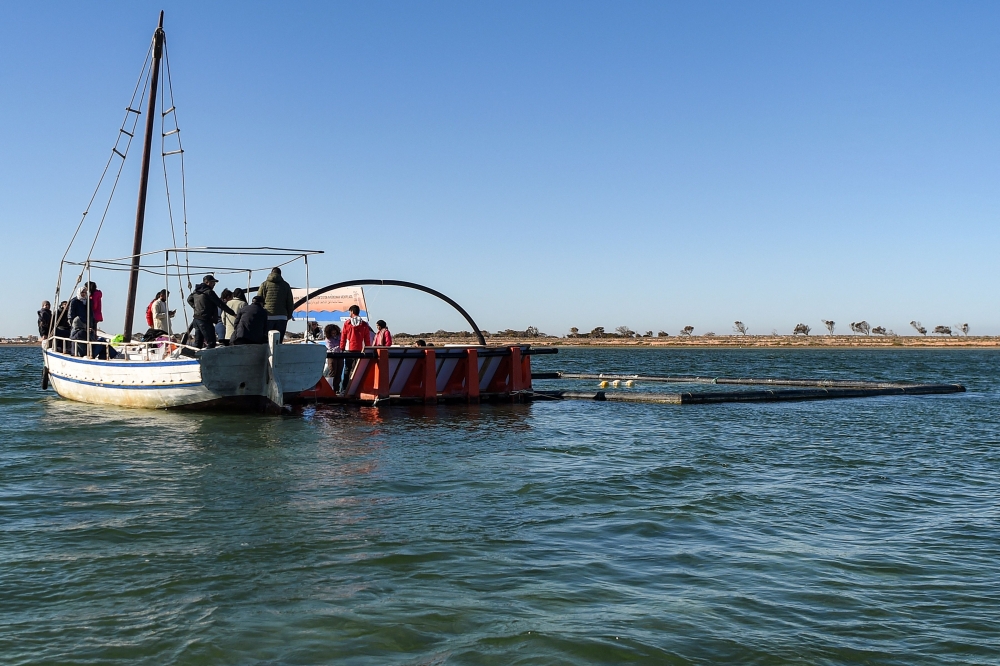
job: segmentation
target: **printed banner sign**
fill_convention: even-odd
[[[327,292],[309,300],[309,319],[318,322],[332,322],[339,323],[349,318],[348,308],[352,305],[359,305],[361,318],[367,319],[367,311],[363,289],[359,287],[346,287]],[[306,306],[304,302],[294,313],[297,320],[306,319]],[[296,301],[305,297],[306,289],[292,289],[293,297]]]

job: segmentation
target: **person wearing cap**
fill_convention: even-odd
[[[294,301],[291,286],[282,278],[280,267],[274,267],[271,272],[259,288],[257,294],[262,300],[263,306],[268,315],[268,331],[275,330],[279,331],[279,342],[283,342],[283,338],[289,321],[293,320],[294,308]]]
[[[203,280],[188,297],[187,302],[193,309],[192,327],[195,333],[195,346],[200,347],[214,348],[217,343],[215,324],[219,321],[219,310],[231,315],[235,314],[231,308],[221,300],[214,290],[214,286],[219,281],[212,275],[206,275]]]

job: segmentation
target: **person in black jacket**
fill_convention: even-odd
[[[68,302],[64,301],[59,304],[57,310],[55,328],[55,350],[58,352],[67,352],[70,345],[63,340],[71,336],[71,328],[68,316]]]
[[[96,328],[97,324],[94,320],[92,308],[92,301],[90,300],[87,288],[83,287],[79,292],[79,296],[71,299],[69,303],[68,316],[68,320],[71,326],[74,326],[74,321],[78,318],[85,328]]]
[[[231,341],[232,345],[255,344],[263,344],[267,342],[268,324],[268,314],[262,305],[263,301],[259,296],[255,296],[250,304],[243,307],[237,316]]]
[[[219,311],[221,310],[232,315],[235,314],[219,297],[214,291],[214,285],[218,282],[213,275],[206,275],[203,280],[188,297],[187,302],[193,309],[193,315],[192,326],[195,330],[195,337],[194,346],[199,347],[215,348],[217,342],[215,326],[219,319]]]
[[[50,301],[44,300],[41,305],[41,308],[38,312],[38,330],[40,339],[44,340],[49,336],[52,322],[52,313]]]

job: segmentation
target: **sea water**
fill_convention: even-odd
[[[38,348],[0,349],[0,664],[289,664],[832,663],[999,663],[1000,650],[1000,352],[965,350],[569,350],[534,359],[536,370],[880,379],[963,383],[967,394],[792,403],[679,406],[573,401],[419,408],[307,408],[285,417],[142,411],[80,405],[40,390],[41,360]]]

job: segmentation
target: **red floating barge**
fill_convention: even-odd
[[[450,345],[441,347],[371,347],[361,352],[329,352],[328,358],[357,360],[345,391],[339,394],[334,392],[331,378],[324,377],[313,389],[299,394],[296,402],[350,403],[355,404],[436,404],[440,402],[476,403],[483,401],[526,401],[532,398],[531,355],[558,353],[554,348],[533,348],[529,345],[498,347]]]

